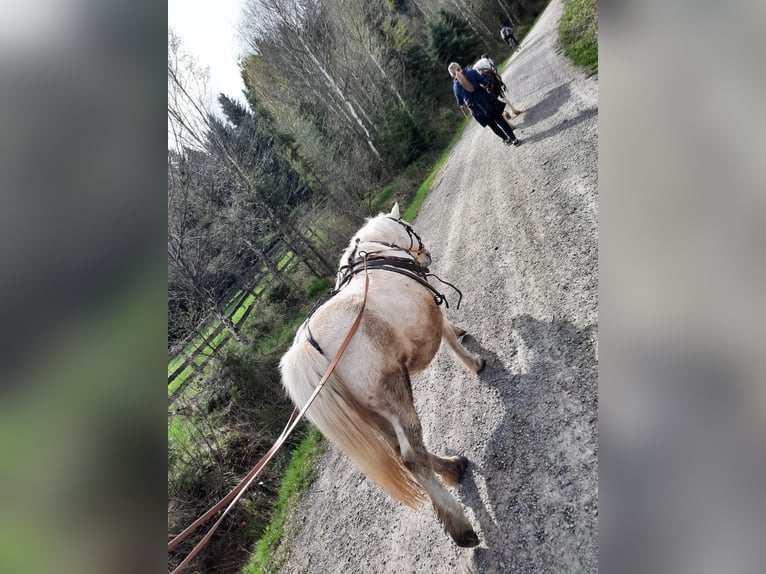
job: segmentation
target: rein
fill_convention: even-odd
[[[334,370],[358,328],[366,305],[369,286],[369,275],[365,273],[365,287],[363,300],[357,316],[342,344],[307,402],[296,416],[297,409],[295,409],[280,436],[266,454],[237,486],[219,502],[210,509],[171,541],[168,545],[168,551],[170,551],[225,505],[229,503],[221,516],[186,557],[171,573],[176,574],[181,572],[206,544],[220,525],[227,514],[239,500],[247,489],[257,477],[297,426],[320,391]],[[363,269],[367,272],[367,254],[363,254]]]

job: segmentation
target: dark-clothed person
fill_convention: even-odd
[[[513,130],[505,120],[502,114],[506,104],[499,100],[485,88],[489,83],[489,79],[475,70],[463,70],[459,64],[452,62],[447,69],[453,79],[453,92],[458,105],[467,116],[469,112],[482,127],[489,127],[507,145],[518,145],[522,142],[514,135]]]

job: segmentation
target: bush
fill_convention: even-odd
[[[228,382],[230,391],[238,407],[247,411],[253,425],[257,428],[268,429],[270,435],[277,436],[281,430],[285,419],[285,411],[289,416],[290,404],[281,386],[278,364],[279,355],[259,356],[246,349],[229,350],[221,359],[222,375]]]
[[[319,296],[328,292],[334,284],[334,280],[331,278],[326,278],[320,279],[315,277],[311,277],[302,285],[307,294],[309,301],[315,299]]]
[[[596,0],[565,0],[564,12],[559,25],[559,36],[565,53],[575,64],[580,66],[590,75],[598,72],[598,17]]]
[[[390,105],[384,115],[385,120],[382,128],[377,147],[387,163],[393,169],[400,170],[422,154],[429,142],[424,130],[420,127],[413,117],[408,114],[406,109],[397,105]]]

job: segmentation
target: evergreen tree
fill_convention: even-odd
[[[440,9],[435,20],[430,23],[429,28],[432,53],[435,59],[442,63],[445,69],[450,62],[455,61],[467,66],[475,60],[485,50],[480,38],[469,25],[467,21],[459,15],[444,9]]]
[[[220,93],[218,97],[218,101],[226,118],[236,127],[240,127],[242,123],[250,114],[247,108],[239,102],[222,93]]]

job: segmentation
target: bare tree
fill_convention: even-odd
[[[330,109],[337,115],[344,117],[346,125],[352,125],[362,136],[376,158],[380,159],[380,154],[375,145],[370,124],[371,115],[346,91],[345,82],[333,70],[332,54],[339,37],[329,22],[320,4],[309,0],[248,0],[245,13],[247,19],[243,29],[248,43],[256,55],[268,55],[269,61],[260,69],[261,73],[267,66],[278,67],[280,76],[294,86],[301,86],[306,93],[315,95],[314,102],[327,102]],[[322,80],[319,87],[316,81],[317,77]]]
[[[244,346],[249,343],[221,308],[220,294],[228,282],[242,274],[242,259],[226,227],[217,215],[217,206],[221,201],[218,190],[222,180],[220,167],[214,159],[203,152],[186,150],[185,154],[169,153],[168,218],[168,251],[169,280],[172,288],[183,293],[190,302],[214,315],[226,327],[237,342]]]

